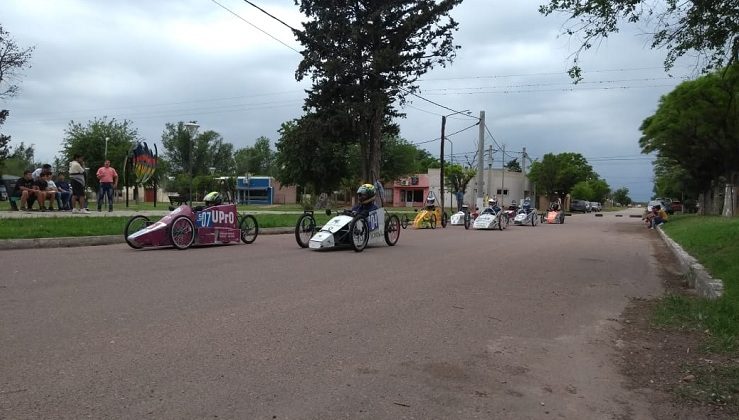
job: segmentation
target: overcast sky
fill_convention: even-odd
[[[3,0],[0,22],[20,47],[35,46],[31,69],[24,72],[18,96],[0,103],[12,113],[1,131],[12,136],[11,146],[22,142],[35,145],[37,160],[50,161],[57,155],[69,121],[86,122],[102,116],[131,120],[145,141],[159,143],[166,122],[197,120],[203,130],[215,130],[238,148],[250,145],[261,135],[277,141],[280,123],[300,116],[306,83],[297,83],[294,76],[301,48],[288,29],[241,0],[217,0],[233,14],[212,0]],[[469,110],[476,116],[484,109],[491,136],[486,134],[486,145],[505,145],[508,161],[525,147],[532,158],[541,158],[545,153],[580,152],[613,189],[626,186],[635,200],[647,200],[652,194],[651,158],[639,154],[639,124],[656,110],[658,99],[694,73],[691,66],[678,66],[668,76],[661,67],[665,52],[649,50],[649,39],[639,27],[627,27],[581,57],[585,80],[575,87],[565,72],[577,43],[558,35],[567,17],[563,15],[545,17],[536,12],[541,1],[466,0],[451,13],[460,24],[454,40],[461,46],[454,64],[430,71],[420,83],[420,95],[454,110]],[[419,98],[411,98],[406,118],[399,121],[402,137],[438,155],[441,125],[441,115],[452,113]],[[256,0],[257,4],[297,28],[303,18],[292,0]],[[474,128],[450,137],[455,161],[466,162],[476,151],[478,131]],[[474,124],[474,120],[458,115],[449,118],[446,133],[452,133]],[[495,153],[494,168],[502,165],[502,152]],[[445,156],[451,152],[447,142]]]

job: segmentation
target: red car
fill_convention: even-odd
[[[136,249],[147,247],[173,246],[178,249],[185,249],[193,245],[207,245],[237,243],[241,241],[248,244],[254,242],[258,234],[258,224],[253,215],[239,215],[235,204],[224,204],[193,210],[188,205],[183,204],[158,221],[153,222],[143,215],[135,215],[127,222],[124,232],[124,236],[128,245]]]

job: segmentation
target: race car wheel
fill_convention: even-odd
[[[470,215],[465,215],[464,218],[464,226],[467,231],[470,227],[471,223],[471,219]]]
[[[363,251],[366,246],[368,242],[369,236],[369,230],[368,225],[365,218],[359,217],[355,217],[352,221],[349,227],[349,231],[351,235],[351,241],[353,249],[357,252]]]
[[[445,212],[443,212],[441,218],[442,219],[441,222],[442,228],[446,228],[449,220],[449,217],[447,213]]]
[[[501,232],[504,228],[503,223],[504,225],[505,215],[501,213],[501,214],[498,215],[498,222],[497,220],[498,228]]]
[[[390,246],[394,246],[397,242],[399,238],[401,228],[399,219],[397,215],[391,215],[386,222],[385,226],[385,230],[384,234],[386,243]]]
[[[436,219],[436,215],[431,213],[429,221],[431,229],[435,229],[436,228],[436,224],[437,220]]]
[[[400,223],[402,228],[405,229],[407,228],[409,223],[409,219],[407,215],[404,214],[401,219],[401,221]]]
[[[532,215],[532,219],[531,222],[532,226],[536,226],[537,224],[537,219],[536,215]]]
[[[299,219],[296,225],[295,230],[295,237],[297,242],[299,246],[306,249],[309,245],[310,238],[314,235],[316,228],[316,224],[315,220],[313,216],[309,214],[303,214]]]
[[[258,235],[258,224],[256,218],[252,215],[243,215],[240,221],[239,226],[241,233],[241,239],[244,243],[249,244],[253,243],[256,239]]]
[[[195,230],[193,222],[187,216],[181,215],[174,219],[169,228],[170,241],[175,248],[182,250],[186,249],[193,244],[195,237]]]
[[[150,220],[148,217],[141,215],[137,215],[130,218],[127,222],[125,226],[124,233],[124,237],[128,245],[134,249],[138,249],[142,248],[142,246],[128,239],[128,236],[145,228],[150,224]]]

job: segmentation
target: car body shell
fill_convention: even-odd
[[[317,232],[310,239],[308,245],[310,249],[318,250],[350,245],[351,237],[348,232],[349,227],[354,217],[344,214],[340,214],[332,218]],[[385,242],[385,211],[382,207],[377,209],[370,211],[366,219],[369,229],[369,237],[367,245],[378,245]]]

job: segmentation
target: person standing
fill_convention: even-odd
[[[101,210],[104,197],[107,197],[109,208],[109,212],[113,212],[113,201],[114,191],[117,185],[118,179],[118,175],[115,169],[110,166],[110,161],[106,160],[103,166],[98,169],[96,175],[100,183],[97,205],[98,212],[102,211]]]
[[[81,213],[86,214],[90,212],[85,207],[85,189],[86,181],[85,177],[84,160],[83,156],[79,154],[75,154],[69,166],[69,171],[72,188],[72,213]],[[75,203],[79,203],[79,209],[75,208]]]

